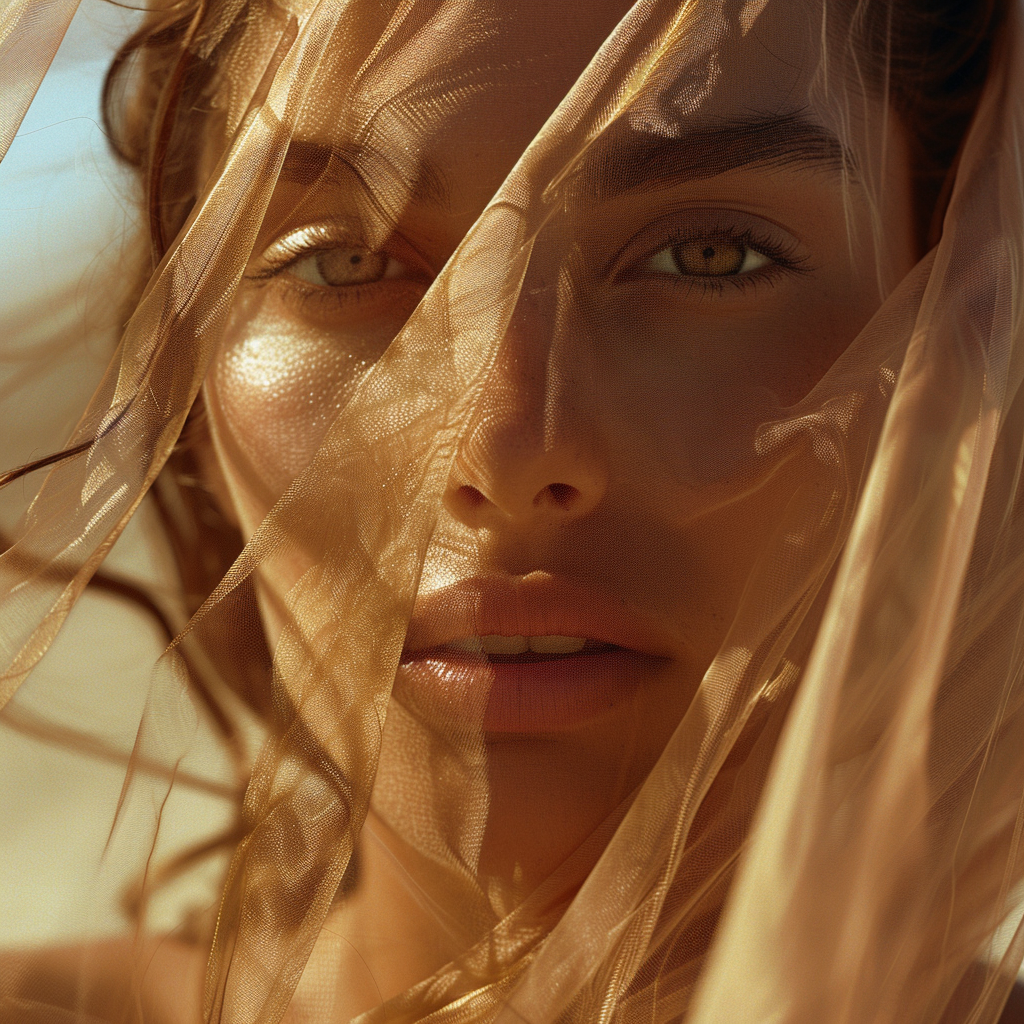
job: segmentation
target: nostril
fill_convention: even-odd
[[[459,498],[464,505],[472,510],[478,508],[487,500],[484,494],[478,489],[469,485],[463,485],[459,487],[457,494]]]
[[[539,502],[543,496],[547,495],[550,501],[560,509],[567,511],[574,505],[580,496],[579,490],[574,486],[562,483],[551,483],[538,495],[536,501]]]

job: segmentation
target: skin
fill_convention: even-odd
[[[904,132],[879,101],[860,95],[842,142],[858,166],[844,177],[841,158],[690,170],[679,176],[645,177],[642,160],[631,189],[615,194],[600,168],[629,165],[631,137],[609,133],[566,194],[560,212],[538,237],[518,304],[449,480],[440,522],[428,553],[420,593],[479,574],[558,576],[610,595],[657,626],[665,642],[664,663],[634,696],[580,727],[563,733],[485,737],[489,810],[475,871],[490,887],[493,911],[505,912],[560,865],[648,774],[736,619],[744,591],[793,494],[817,472],[807,452],[773,467],[754,457],[758,426],[814,405],[814,389],[919,255],[911,224],[910,171]],[[205,386],[216,481],[226,507],[247,537],[309,460],[334,416],[403,324],[539,128],[628,7],[591,0],[586,9],[488,7],[498,33],[481,44],[480,64],[508,68],[524,52],[536,56],[529,75],[492,73],[482,89],[416,124],[383,129],[374,140],[408,187],[359,171],[391,204],[386,228],[365,197],[368,189],[344,162],[292,161],[275,196],[236,303],[236,317]],[[357,1013],[403,990],[453,957],[472,939],[472,929],[444,935],[409,891],[423,882],[397,824],[371,820],[375,837],[363,843],[363,876],[355,895],[333,915],[307,975],[343,963],[336,1013]],[[721,48],[721,75],[702,108],[705,125],[754,117],[793,118],[832,132],[837,120],[812,71],[821,65],[816,4],[773,2],[746,33]],[[354,112],[381,100],[369,85],[341,108],[300,125],[298,139],[351,153]],[[681,273],[680,239],[704,251],[709,241],[754,269],[721,275]],[[413,76],[439,43],[429,37],[404,51],[395,74]],[[346,254],[356,254],[373,280],[344,285]],[[295,232],[321,224],[312,242]]]
[[[537,240],[518,303],[452,471],[424,569],[421,594],[474,575],[559,576],[610,596],[657,627],[665,657],[634,696],[571,731],[483,737],[488,806],[473,870],[493,914],[506,913],[564,862],[646,777],[740,613],[744,591],[796,492],[814,494],[815,461],[807,451],[774,462],[755,459],[759,426],[815,407],[816,388],[920,254],[911,223],[910,170],[905,134],[881,103],[850,83],[843,94],[852,100],[842,142],[858,164],[851,178],[837,160],[761,163],[649,179],[640,160],[632,189],[615,193],[600,168],[630,166],[630,135],[612,132],[595,149]],[[472,35],[455,14],[402,50],[386,81],[414,80],[456,39],[471,50],[460,62],[484,66],[483,84],[427,116],[402,122],[373,78],[352,95],[344,68],[318,85],[318,96],[346,98],[302,120],[296,138],[351,153],[355,115],[375,105],[383,108],[376,140],[396,178],[385,191],[382,164],[359,166],[363,178],[389,198],[385,224],[350,165],[295,158],[278,186],[235,304],[233,320],[203,390],[210,423],[209,482],[246,539],[308,462],[334,417],[396,334],[552,111],[629,7],[623,2],[587,0],[581,5],[473,5],[495,32]],[[345,1019],[397,994],[457,956],[479,933],[467,920],[442,929],[415,894],[432,883],[400,819],[375,809],[362,842],[360,884],[329,918],[288,1015],[297,1022],[329,996],[331,1019]],[[683,131],[752,118],[793,118],[834,133],[837,113],[821,90],[819,4],[777,0],[720,48],[719,71],[700,108],[703,122],[681,120]],[[753,269],[725,274],[684,274],[679,247],[687,242]],[[154,999],[188,956],[168,940],[146,974]],[[342,285],[345,253],[356,254],[372,280]],[[716,139],[706,135],[690,152],[715,151]],[[278,627],[270,610],[265,624],[272,639]],[[195,1012],[183,996],[182,1020]]]

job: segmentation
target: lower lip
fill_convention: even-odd
[[[526,663],[491,663],[481,656],[432,651],[402,661],[395,683],[395,697],[404,704],[412,704],[431,721],[440,714],[450,721],[452,716],[466,724],[473,724],[489,733],[545,733],[567,731],[593,720],[632,699],[664,663],[664,659],[617,648],[611,651]]]

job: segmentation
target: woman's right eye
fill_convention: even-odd
[[[367,243],[359,233],[327,222],[306,226],[275,239],[251,264],[246,278],[257,288],[267,287],[263,301],[281,304],[286,315],[336,330],[356,321],[366,330],[371,321],[392,329],[397,322],[404,322],[422,298],[433,277],[410,244],[396,234],[380,245]]]
[[[360,247],[339,246],[315,251],[291,261],[284,269],[290,275],[304,282],[321,287],[338,288],[368,284],[387,279],[408,277],[408,269],[404,264],[385,253]]]

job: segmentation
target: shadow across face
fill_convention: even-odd
[[[595,116],[585,89],[571,100],[601,131],[543,128],[579,75],[617,77],[588,62],[622,15],[625,5],[440,5],[379,64],[353,79],[377,37],[356,38],[323,75],[296,135],[205,390],[214,450],[243,533],[250,536],[298,474],[389,347],[411,344],[404,326],[429,290],[445,315],[417,328],[442,350],[452,336],[451,282],[473,295],[470,248],[458,248],[494,194],[523,232],[519,249],[485,220],[473,233],[472,259],[500,261],[477,286],[477,306],[508,307],[478,342],[488,352],[432,530],[387,725],[374,803],[385,832],[465,893],[476,923],[519,905],[629,804],[685,715],[707,713],[693,699],[724,700],[768,638],[798,614],[830,569],[880,402],[880,369],[894,354],[859,333],[916,259],[908,152],[902,127],[822,46],[820,6],[780,0],[727,21],[694,11],[613,119]],[[402,460],[402,443],[384,406],[379,409],[380,459]],[[266,579],[263,617],[273,639],[285,600]],[[599,854],[603,839],[562,880],[569,893]],[[625,42],[601,59],[637,63]]]

